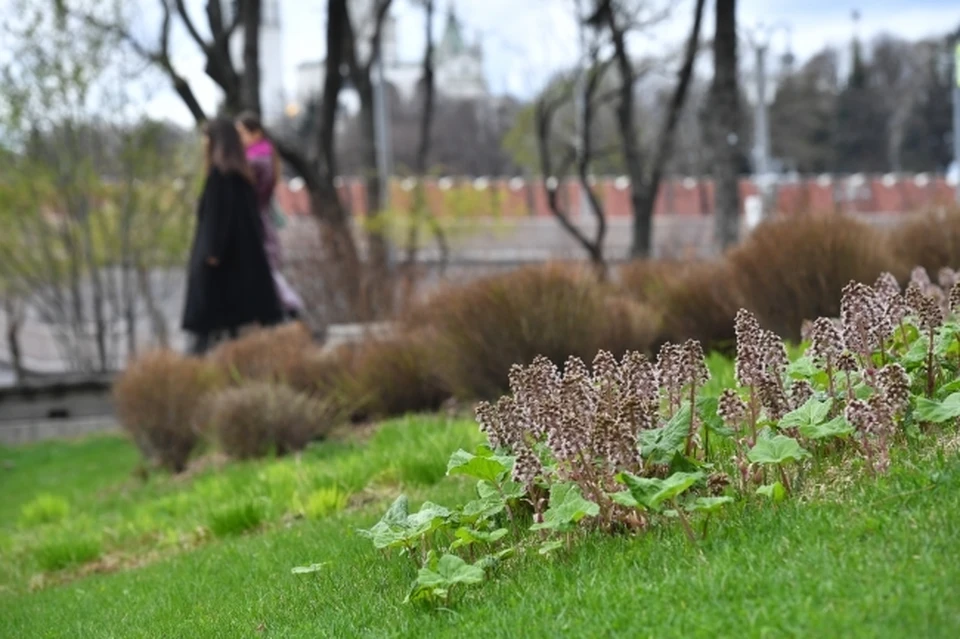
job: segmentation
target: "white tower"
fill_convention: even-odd
[[[262,120],[268,124],[279,120],[283,115],[285,103],[285,95],[283,83],[284,70],[282,52],[282,32],[278,0],[261,0],[261,19],[259,49],[261,116]],[[234,32],[230,43],[231,53],[235,67],[239,69],[243,69],[243,56],[244,40],[242,26]],[[225,3],[224,12],[226,16],[232,16],[236,10],[236,0]]]

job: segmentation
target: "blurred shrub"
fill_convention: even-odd
[[[669,286],[686,275],[696,262],[676,260],[636,260],[620,266],[615,273],[619,287],[632,299],[642,303],[657,306],[661,303]]]
[[[19,523],[23,527],[31,527],[45,524],[58,523],[66,519],[69,513],[69,504],[65,499],[59,496],[44,493],[22,506]]]
[[[304,352],[301,357],[292,362],[287,374],[286,384],[300,392],[326,402],[333,421],[340,422],[358,418],[364,410],[364,395],[357,382],[357,371],[363,346],[349,344],[327,352],[315,346]]]
[[[942,267],[957,268],[960,264],[960,210],[954,209],[913,217],[890,231],[889,244],[894,255],[905,270],[921,265],[934,276]],[[902,272],[900,277],[905,278],[908,273]]]
[[[280,455],[301,450],[312,440],[326,436],[333,424],[329,407],[326,402],[296,391],[285,385],[260,382],[250,382],[220,392],[210,398],[209,415],[211,432],[224,453],[233,458],[244,459],[262,457],[273,451]]]
[[[184,357],[170,351],[157,351],[142,356],[128,366],[114,386],[114,399],[117,416],[123,429],[128,432],[145,457],[174,472],[185,470],[190,455],[200,440],[197,427],[198,410],[206,396],[222,384],[222,379],[214,367],[202,360]]]
[[[238,384],[248,381],[285,382],[297,371],[302,359],[312,351],[314,347],[311,336],[307,328],[301,323],[290,323],[274,328],[256,330],[237,339],[223,343],[210,354],[210,359],[227,374],[232,381]]]
[[[342,389],[352,398],[348,403],[352,414],[356,417],[374,417],[379,418],[417,412],[436,411],[450,395],[431,366],[432,339],[424,331],[411,331],[393,337],[371,341],[358,350],[351,362],[354,371],[348,380],[341,376]]]
[[[211,515],[209,521],[209,528],[214,535],[219,538],[239,535],[257,528],[264,521],[266,514],[263,508],[252,500],[230,505],[216,510]]]
[[[711,262],[696,262],[686,265],[680,273],[671,273],[663,280],[659,304],[654,305],[661,311],[661,329],[655,342],[657,347],[666,342],[681,342],[691,338],[699,340],[707,350],[730,350],[734,341],[734,320],[737,312],[743,304],[743,296],[732,268],[726,261]]]
[[[431,350],[432,368],[457,396],[468,398],[489,398],[499,396],[507,387],[507,372],[514,363],[529,363],[539,353],[561,364],[572,354],[590,361],[601,347],[619,352],[627,348],[648,349],[649,326],[637,331],[644,313],[638,306],[608,303],[609,291],[598,283],[593,275],[585,271],[551,265],[526,269],[477,281],[441,292],[413,311],[406,320],[407,326],[432,328],[435,336]]]
[[[899,261],[891,254],[885,233],[867,224],[846,216],[806,216],[770,222],[759,226],[743,244],[729,253],[727,259],[732,269],[745,306],[756,314],[762,325],[789,340],[799,341],[802,322],[823,316],[834,317],[839,315],[842,288],[852,281],[872,283],[883,271],[901,272]]]

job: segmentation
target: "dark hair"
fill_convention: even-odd
[[[236,173],[248,180],[253,181],[252,171],[247,161],[244,147],[233,122],[223,118],[218,118],[205,123],[204,132],[208,138],[207,159],[208,170],[216,169],[225,174]]]
[[[264,131],[260,117],[258,114],[252,111],[245,111],[237,116],[237,122],[243,126],[248,131],[254,134],[259,133],[263,134]]]

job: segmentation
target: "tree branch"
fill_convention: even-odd
[[[209,53],[210,46],[200,34],[191,18],[183,0],[175,0],[176,7],[179,15],[192,39],[203,52]],[[160,0],[165,5],[167,0]],[[217,0],[211,0],[211,2],[217,2]]]
[[[153,50],[149,49],[137,40],[131,33],[118,23],[106,23],[89,14],[75,14],[86,24],[102,32],[117,37],[131,47],[136,54],[150,63],[159,67],[167,76],[176,92],[184,102],[197,123],[205,122],[207,118],[203,109],[186,79],[179,75],[173,66],[169,53],[169,46],[172,18],[172,13],[166,0],[161,0],[160,4],[163,8],[163,15],[158,49]]]

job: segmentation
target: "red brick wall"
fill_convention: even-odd
[[[950,206],[954,201],[954,189],[942,176],[866,177],[825,179],[811,178],[779,185],[777,189],[777,210],[785,214],[812,213],[836,211],[867,213],[907,213],[924,211],[939,206]],[[529,185],[517,180],[495,179],[477,187],[472,180],[459,180],[452,183],[431,179],[427,185],[427,201],[432,211],[439,215],[455,213],[481,216],[547,216],[551,215],[540,180],[533,182],[533,212],[529,210]],[[712,214],[713,184],[711,180],[698,181],[688,178],[665,181],[661,186],[655,209],[655,215],[708,215]],[[629,187],[622,188],[625,179],[599,178],[595,188],[609,218],[626,217],[631,214]],[[292,190],[287,183],[277,188],[278,205],[289,214],[309,214],[309,200],[305,189]],[[367,210],[365,192],[361,180],[351,179],[340,182],[339,190],[341,195],[355,213],[362,214]],[[568,181],[561,187],[561,201],[572,218],[578,218],[580,187],[578,181]],[[391,187],[391,208],[403,211],[409,206],[413,193],[403,181],[393,180]],[[758,193],[757,186],[750,180],[742,180],[740,188],[742,198]]]

